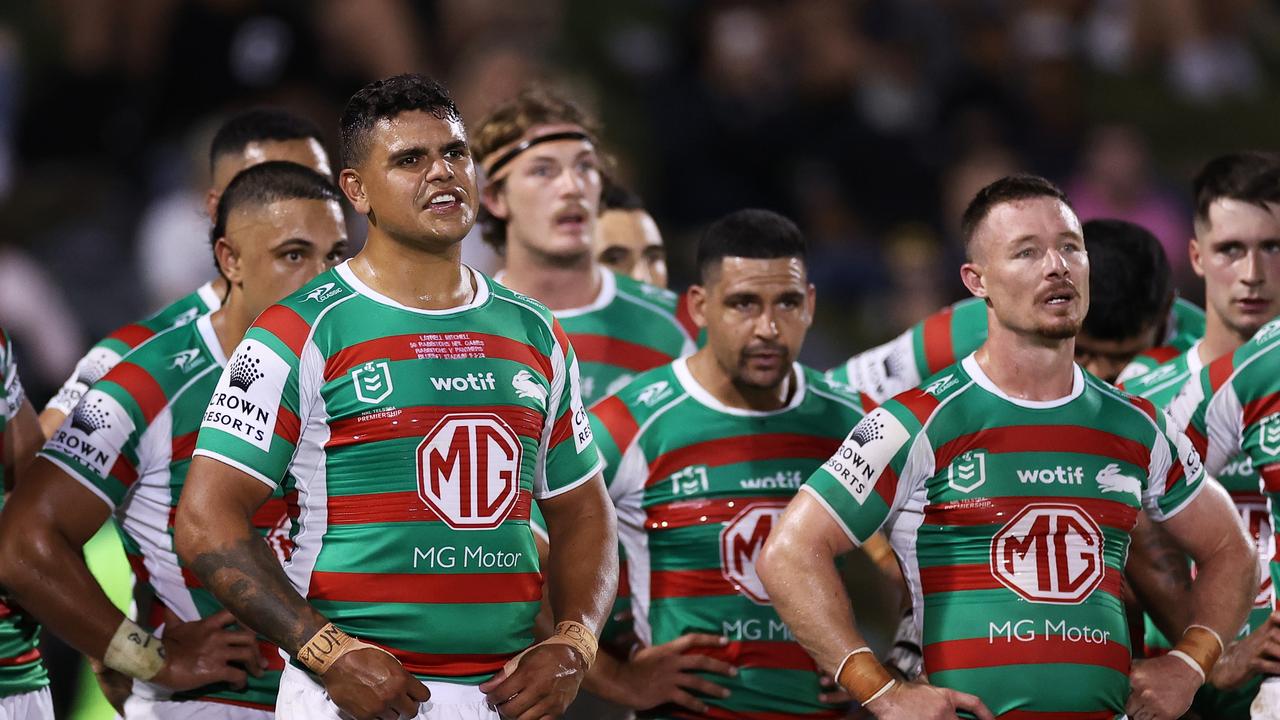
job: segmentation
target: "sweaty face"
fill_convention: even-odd
[[[228,218],[225,240],[231,246],[234,256],[228,277],[242,290],[249,311],[255,316],[339,262],[347,252],[347,237],[341,209],[336,201],[293,199],[237,209]]]
[[[1095,338],[1084,332],[1077,334],[1075,346],[1075,358],[1077,363],[1092,374],[1109,383],[1114,383],[1125,367],[1140,353],[1155,346],[1158,327],[1152,326],[1134,337],[1121,340],[1108,340]]]
[[[708,285],[695,290],[695,317],[707,330],[707,342],[718,364],[737,386],[756,389],[775,388],[787,378],[813,318],[814,290],[808,282],[803,261],[798,258],[761,259],[730,257],[722,259],[719,269],[712,269],[708,275]]]
[[[1206,302],[1210,312],[1219,316],[1227,328],[1242,339],[1248,339],[1261,326],[1280,313],[1280,206],[1269,204],[1263,207],[1233,199],[1221,198],[1211,203],[1207,222],[1197,223],[1197,236],[1191,241],[1190,254],[1194,270],[1205,279]]]
[[[605,210],[597,221],[595,252],[598,260],[613,271],[655,286],[666,288],[668,284],[666,253],[658,227],[651,216],[643,210]]]
[[[215,217],[218,200],[231,180],[242,171],[250,167],[270,161],[281,161],[292,162],[312,169],[328,178],[332,178],[332,170],[327,153],[319,142],[311,137],[306,139],[256,141],[248,143],[240,154],[220,156],[214,164],[212,183],[207,199],[209,203],[208,211],[210,217]]]
[[[493,188],[489,206],[494,215],[507,221],[507,241],[548,257],[576,258],[591,252],[596,232],[596,222],[602,185],[599,167],[600,162],[593,144],[587,140],[567,139],[536,144],[516,157],[501,171],[502,181]]]
[[[469,232],[475,222],[477,203],[476,174],[464,128],[460,121],[440,119],[425,111],[407,111],[392,118],[377,121],[370,133],[367,155],[357,167],[343,170],[341,186],[357,211],[368,215],[371,224],[394,239],[409,245],[435,248],[456,244]]]
[[[976,229],[972,242],[973,260],[962,267],[962,276],[972,293],[988,300],[998,323],[1017,333],[1052,340],[1069,338],[1077,334],[1088,309],[1088,259],[1079,222],[1069,207],[1054,198],[1043,197],[1002,203],[994,207]]]

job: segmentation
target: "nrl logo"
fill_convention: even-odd
[[[177,369],[185,372],[189,372],[201,364],[202,360],[198,349],[193,348],[177,353],[171,357],[170,369]]]
[[[367,362],[351,372],[356,398],[361,401],[370,404],[378,404],[388,397],[393,390],[393,385],[388,362],[384,360],[376,362]]]
[[[986,469],[985,464],[986,452],[982,450],[972,450],[964,453],[955,459],[948,467],[948,485],[957,492],[969,493],[985,483],[986,477]]]
[[[1260,434],[1259,439],[1259,448],[1269,455],[1273,456],[1280,455],[1280,413],[1276,413],[1265,418],[1261,421],[1259,429]]]
[[[637,395],[636,402],[641,405],[652,406],[658,402],[672,395],[673,392],[668,381],[661,380],[647,386]]]
[[[545,407],[547,396],[547,390],[541,385],[534,380],[532,374],[527,370],[521,370],[512,377],[512,385],[516,392],[519,398],[531,399],[535,400],[538,404]]]
[[[304,300],[313,300],[322,303],[329,298],[341,292],[341,288],[336,287],[336,283],[332,282],[328,282],[318,286],[312,290],[305,296]]]
[[[949,374],[934,381],[924,388],[924,392],[937,396],[943,392],[959,383],[954,374]]]

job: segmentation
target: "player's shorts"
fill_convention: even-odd
[[[189,718],[193,720],[271,720],[274,716],[272,712],[225,703],[201,701],[180,701],[158,700],[133,694],[126,701],[124,707],[124,720],[183,720]]]
[[[0,697],[0,720],[54,720],[55,716],[49,687],[44,687],[39,690]]]
[[[303,671],[290,664],[283,671],[276,709],[276,717],[280,720],[346,720],[337,707],[328,697],[323,687]],[[500,715],[487,701],[477,686],[461,685],[426,681],[426,685],[432,694],[430,700],[420,705],[419,713],[412,717],[416,720],[500,720]]]
[[[634,710],[611,703],[584,690],[580,691],[563,716],[563,720],[632,720],[635,716]]]

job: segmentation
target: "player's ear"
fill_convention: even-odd
[[[960,271],[961,278],[966,288],[970,291],[973,296],[980,298],[987,298],[988,294],[985,284],[985,279],[982,266],[972,262],[966,262],[961,266]]]
[[[690,286],[687,291],[689,315],[699,329],[707,327],[706,316],[707,289],[698,283]]]
[[[501,180],[497,182],[486,183],[481,195],[481,201],[484,207],[491,215],[500,220],[508,220],[509,211],[504,192],[504,184]]]
[[[805,304],[806,326],[811,325],[816,311],[816,287],[811,283],[809,283],[806,291]]]
[[[232,285],[239,285],[242,279],[240,257],[235,249],[224,236],[217,239],[214,244],[214,252],[217,263],[222,273]]]
[[[372,209],[366,195],[362,180],[357,172],[351,168],[344,168],[339,175],[338,184],[344,194],[357,212],[363,215],[368,215]]]
[[[214,188],[210,188],[207,192],[205,197],[206,213],[211,222],[215,220],[217,215],[217,209],[222,192]]]

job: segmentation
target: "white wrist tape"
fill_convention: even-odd
[[[1170,656],[1176,657],[1184,662],[1197,672],[1203,683],[1206,679],[1205,671],[1198,662],[1185,652],[1178,650],[1172,650],[1167,653]]]
[[[111,639],[103,659],[103,664],[107,667],[137,679],[149,680],[156,676],[166,662],[162,641],[145,630],[129,619],[125,617]]]

